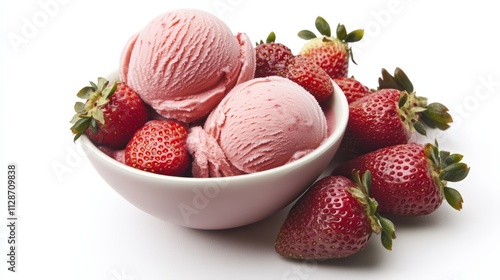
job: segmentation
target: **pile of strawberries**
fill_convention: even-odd
[[[284,44],[275,42],[275,34],[271,33],[265,43],[261,41],[256,47],[257,57],[256,76],[278,75],[289,78],[305,88],[321,103],[332,95],[332,80],[342,89],[349,104],[349,118],[346,132],[340,147],[341,161],[331,174],[314,183],[293,205],[278,234],[275,246],[276,252],[285,257],[299,259],[323,259],[347,257],[364,249],[373,233],[380,233],[383,247],[392,250],[392,240],[396,237],[394,224],[378,213],[402,216],[417,216],[431,214],[441,205],[444,198],[454,209],[461,210],[463,200],[459,192],[447,186],[447,182],[459,182],[468,175],[469,167],[462,161],[462,155],[439,150],[437,142],[424,144],[412,142],[415,132],[425,135],[427,127],[445,130],[453,120],[447,108],[439,103],[428,103],[426,98],[417,96],[410,80],[401,68],[396,68],[392,75],[384,68],[376,89],[371,89],[353,77],[348,77],[350,59],[354,62],[351,49],[348,44],[362,39],[364,30],[356,30],[348,33],[342,24],[337,25],[336,37],[331,36],[330,25],[321,17],[317,17],[315,24],[322,37],[317,37],[313,32],[306,30],[298,32],[299,37],[309,40],[295,57]]]
[[[339,150],[343,159],[331,174],[314,183],[296,202],[291,209],[278,234],[275,246],[276,252],[287,258],[306,259],[321,259],[346,257],[360,251],[367,246],[372,233],[380,234],[383,246],[388,249],[392,249],[392,240],[396,237],[394,223],[379,214],[407,216],[427,215],[433,212],[446,200],[454,209],[461,210],[463,200],[459,192],[448,186],[446,182],[458,182],[467,177],[470,168],[462,161],[462,155],[439,150],[437,142],[423,144],[411,142],[416,132],[425,135],[427,128],[446,130],[452,120],[447,108],[439,103],[428,103],[426,98],[417,96],[410,80],[401,69],[396,68],[392,75],[384,68],[376,89],[371,89],[353,77],[348,77],[350,59],[355,64],[349,44],[363,39],[363,30],[359,29],[348,33],[343,25],[339,24],[333,38],[329,25],[321,16],[316,21],[316,27],[322,36],[318,37],[311,31],[303,30],[297,34],[308,41],[296,56],[285,44],[275,42],[275,34],[271,32],[265,42],[256,43],[256,67],[255,78],[275,75],[285,77],[299,84],[311,93],[320,104],[332,97],[334,81],[343,91],[349,103],[349,119],[345,135]],[[124,151],[123,162],[132,167],[159,174],[178,176],[189,176],[190,158],[186,148],[187,129],[184,124],[169,120],[155,120],[150,109],[133,90],[123,83],[117,82],[110,84],[105,78],[98,78],[97,82],[83,88],[76,95],[85,102],[77,102],[71,128],[75,140],[84,134],[99,147],[113,151]]]

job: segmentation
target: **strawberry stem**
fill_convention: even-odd
[[[456,190],[447,186],[447,182],[459,182],[466,178],[470,169],[467,164],[461,162],[463,156],[459,154],[451,154],[447,151],[439,151],[437,140],[436,140],[434,145],[428,143],[424,145],[424,153],[432,165],[432,173],[440,192],[445,198],[449,205],[458,210],[462,209],[463,198],[460,193]]]
[[[427,98],[416,96],[413,85],[408,77],[402,69],[396,68],[392,76],[386,69],[382,69],[381,74],[382,75],[378,80],[379,84],[378,89],[396,89],[402,91],[402,96],[399,101],[399,108],[408,115],[403,117],[403,121],[412,131],[413,129],[422,135],[426,135],[426,127],[431,128],[437,128],[444,131],[450,127],[449,123],[454,122],[451,116],[448,112],[448,108],[440,103],[435,103],[427,104]],[[407,97],[403,95],[409,95]],[[406,120],[412,120],[409,122]]]
[[[70,129],[74,135],[74,142],[85,132],[87,128],[90,128],[93,133],[97,133],[98,129],[98,123],[104,124],[105,120],[102,112],[100,108],[109,102],[110,97],[113,95],[117,88],[117,82],[115,82],[110,86],[108,87],[109,81],[99,76],[97,84],[91,81],[90,82],[91,86],[87,86],[78,91],[77,96],[78,97],[87,101],[85,102],[75,102],[74,109],[76,113],[70,121],[73,124]]]
[[[388,219],[383,217],[377,212],[378,202],[374,198],[370,197],[369,192],[371,188],[371,184],[372,178],[370,170],[366,170],[361,178],[358,171],[353,171],[352,178],[357,187],[350,188],[351,194],[363,205],[371,224],[372,231],[377,234],[381,233],[381,241],[384,247],[388,250],[392,250],[392,240],[396,238],[394,224]]]

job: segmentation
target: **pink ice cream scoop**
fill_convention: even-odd
[[[298,159],[318,147],[327,136],[327,122],[324,114],[314,97],[297,84],[285,78],[274,76],[253,79],[238,85],[231,90],[221,102],[209,115],[203,128],[199,126],[191,128],[187,140],[188,149],[193,157],[193,176],[198,177],[219,177],[253,173],[277,167]]]
[[[141,31],[136,34],[130,39],[122,53],[120,61],[120,78],[139,94],[143,100],[159,113],[162,117],[175,119],[185,122],[193,122],[206,116],[235,85],[253,78],[255,69],[255,50],[248,36],[243,33],[233,34],[227,25],[214,15],[203,11],[192,9],[181,9],[167,12],[155,18]]]

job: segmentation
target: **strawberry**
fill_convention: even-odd
[[[256,68],[255,77],[263,77],[276,75],[287,78],[295,82],[311,93],[319,103],[331,97],[333,93],[333,85],[331,80],[327,73],[320,67],[313,62],[301,56],[294,56],[288,47],[280,43],[275,43],[275,33],[271,32],[267,38],[265,43],[261,40],[256,46]]]
[[[275,42],[276,36],[274,32],[271,32],[268,36],[265,43],[261,39],[260,43],[257,43],[255,48],[256,56],[256,64],[255,77],[265,77],[269,76],[276,75],[280,72],[284,71],[285,66],[289,59],[293,57],[292,51],[288,47],[283,44]]]
[[[190,160],[186,145],[187,129],[180,123],[172,121],[151,120],[138,130],[127,145],[125,151],[125,163],[130,166],[141,170],[164,175],[181,176],[185,174],[188,169],[190,164]]]
[[[350,160],[341,164],[333,170],[332,175],[346,175],[355,172],[361,172],[370,171],[372,175],[372,185],[369,193],[379,204],[379,212],[401,215],[417,216],[432,213],[441,205],[444,197],[451,206],[459,211],[462,207],[463,199],[458,191],[447,186],[447,182],[457,182],[463,180],[468,174],[470,169],[465,163],[461,162],[463,156],[459,154],[451,154],[446,151],[439,151],[437,142],[433,145],[429,143],[424,145],[417,143],[409,143],[382,148]]]
[[[74,106],[76,113],[71,121],[73,125],[70,130],[73,132],[75,141],[84,133],[88,136],[90,140],[97,144],[107,146],[113,149],[123,149],[136,131],[148,120],[148,110],[145,104],[135,91],[134,91],[124,83],[116,82],[109,86],[109,81],[103,78],[98,78],[97,84],[90,82],[91,86],[87,86],[81,89],[76,95],[80,98],[86,100],[86,102],[77,102]]]
[[[323,37],[319,38],[312,31],[304,30],[298,32],[298,36],[303,39],[309,40],[302,48],[299,53],[299,54],[311,59],[328,73],[331,78],[347,77],[349,68],[349,57],[356,64],[353,58],[352,50],[348,45],[348,43],[357,42],[363,38],[364,32],[362,29],[355,30],[349,33],[347,33],[345,26],[341,24],[338,24],[336,32],[336,37],[332,37],[330,27],[327,21],[320,16],[316,18],[315,24],[317,29]]]
[[[339,78],[335,78],[334,81],[339,87],[343,92],[346,97],[349,104],[358,99],[367,95],[371,93],[371,91],[369,88],[353,77],[341,77]]]
[[[392,241],[395,237],[394,226],[391,221],[380,216],[376,210],[378,203],[367,194],[370,187],[370,173],[366,172],[361,179],[358,172],[348,176],[354,180],[341,176],[327,176],[314,183],[297,201],[292,207],[278,234],[275,244],[276,253],[288,258],[303,259],[323,259],[347,257],[360,251],[366,247],[373,232],[381,234],[383,246],[390,250],[392,246]]]
[[[379,80],[380,85],[377,91],[372,93],[349,104],[349,119],[342,145],[342,149],[352,154],[360,154],[375,150],[383,147],[406,143],[413,136],[415,131],[426,136],[426,127],[436,128],[445,130],[449,127],[448,123],[452,122],[452,118],[445,106],[439,103],[427,104],[427,98],[417,97],[408,78],[401,69],[397,68],[394,77],[388,74],[386,70],[382,70],[384,78]]]
[[[320,103],[332,96],[334,90],[332,80],[324,70],[312,61],[300,55],[294,57],[288,61],[284,76],[300,85],[315,97],[316,100]]]

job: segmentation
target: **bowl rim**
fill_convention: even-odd
[[[335,127],[332,133],[320,146],[299,159],[281,166],[266,170],[254,173],[231,176],[202,178],[190,177],[172,176],[153,173],[141,170],[131,167],[116,160],[106,154],[101,150],[84,134],[79,139],[91,152],[109,165],[140,177],[144,177],[149,180],[160,181],[167,181],[175,184],[165,184],[165,186],[170,188],[177,185],[174,183],[184,184],[203,185],[209,183],[223,183],[229,179],[235,183],[232,188],[237,187],[239,181],[245,181],[263,177],[277,173],[281,173],[286,174],[310,162],[325,152],[333,145],[342,138],[346,128],[349,116],[348,111],[348,103],[344,93],[333,80],[334,88],[333,102],[340,102],[340,108],[346,109],[340,114],[335,116]]]

